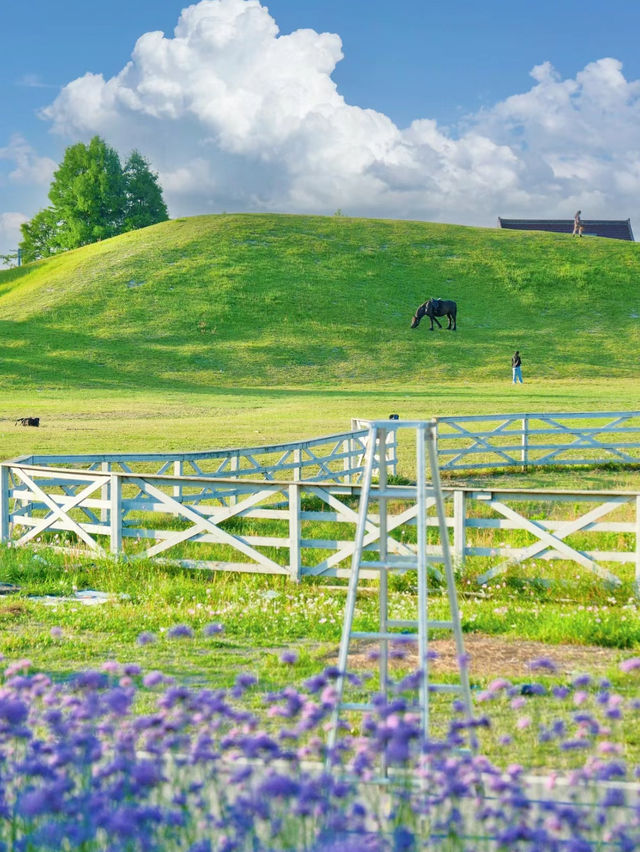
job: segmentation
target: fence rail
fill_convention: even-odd
[[[206,568],[286,574],[291,577],[348,575],[353,552],[359,490],[369,433],[367,421],[353,420],[352,431],[296,443],[206,452],[178,453],[29,456],[0,464],[0,541],[15,546],[39,540],[67,545],[81,543],[94,551],[135,558],[163,556],[182,563]],[[619,565],[632,565],[637,591],[640,587],[640,492],[553,491],[508,489],[483,491],[476,488],[444,488],[454,555],[459,565],[482,558],[482,583],[512,567],[541,559],[574,563],[613,584],[621,582]],[[640,411],[554,414],[484,415],[438,418],[438,452],[443,470],[559,464],[640,463]],[[388,523],[386,550],[414,563],[416,514],[408,508],[402,486],[390,486],[398,513]],[[397,473],[396,430],[389,430],[384,461],[390,474]],[[376,551],[380,546],[379,519],[370,514],[364,551]],[[437,562],[438,549],[430,546],[430,555]],[[426,518],[429,526],[437,523],[435,516]]]
[[[195,476],[50,469],[15,463],[0,465],[0,530],[3,541],[17,547],[35,540],[80,542],[93,551],[132,558],[166,557],[183,564],[212,569],[283,574],[297,580],[305,576],[349,576],[361,486],[299,481],[271,482]],[[613,584],[622,582],[616,567],[626,563],[632,567],[637,589],[640,585],[640,492],[555,491],[508,489],[486,491],[470,488],[443,489],[454,557],[459,565],[482,557],[485,570],[478,580],[485,582],[511,567],[539,560],[561,560],[578,566]],[[386,525],[386,551],[398,555],[393,564],[415,564],[416,506],[409,501],[416,487],[388,486],[385,492],[393,508]],[[365,551],[373,560],[380,547],[380,520],[375,513],[368,514]],[[435,527],[438,522],[434,508],[428,505],[427,527]],[[433,562],[440,560],[440,548],[434,544],[427,548]],[[366,572],[366,556],[362,576],[377,576],[377,571]],[[371,500],[377,499],[374,484]]]
[[[128,453],[32,455],[13,460],[21,464],[41,467],[108,472],[171,474],[175,476],[222,477],[229,479],[299,480],[312,481],[357,483],[361,479],[368,438],[367,426],[346,432],[307,440],[257,447],[174,453]],[[390,432],[387,439],[386,465],[390,474],[397,471],[396,433]]]
[[[438,417],[438,454],[441,470],[466,470],[486,468],[567,465],[590,465],[610,463],[625,464],[640,464],[640,411],[622,412],[539,413],[524,413],[451,417]]]

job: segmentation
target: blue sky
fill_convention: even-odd
[[[640,5],[628,0],[543,0],[531,5],[501,0],[442,2],[426,0],[271,0],[203,0],[182,17],[180,35],[173,34],[185,4],[171,0],[112,0],[109,6],[76,1],[27,0],[4,7],[0,44],[0,252],[10,249],[18,238],[17,224],[44,206],[51,173],[67,145],[99,133],[125,156],[135,146],[148,156],[160,175],[171,211],[175,216],[234,209],[329,213],[340,207],[346,214],[427,219],[493,226],[497,216],[572,215],[578,205],[586,216],[635,217],[640,189],[640,56]],[[146,38],[144,49],[131,60],[137,39],[158,30],[165,38]]]

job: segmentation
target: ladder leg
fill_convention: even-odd
[[[379,629],[381,634],[388,633],[388,617],[389,613],[388,598],[388,568],[381,568],[379,576]],[[387,496],[379,496],[379,558],[382,563],[386,562],[388,557],[388,535]],[[379,668],[380,692],[384,695],[385,701],[388,701],[389,683],[389,644],[387,639],[381,639],[379,646]],[[379,452],[380,456],[379,479],[379,486],[381,494],[385,494],[387,487],[387,476],[386,453],[387,431],[383,429],[379,429]],[[387,773],[386,757],[382,755],[381,760],[381,772],[384,777]]]
[[[461,622],[454,576],[443,500],[439,498],[436,502],[440,537],[442,549],[450,612],[459,665],[460,677],[465,714],[469,722],[473,715],[468,668],[464,648]],[[441,487],[435,442],[435,425],[430,423],[430,432],[427,441],[431,479],[436,494],[441,494]],[[477,741],[473,729],[469,727],[469,739],[472,749],[477,749]]]
[[[423,737],[426,741],[429,736],[429,683],[428,632],[427,547],[426,491],[425,428],[422,424],[416,429],[416,492],[417,512],[416,516],[417,538],[418,622],[419,664],[420,682],[419,693],[420,711]]]
[[[377,429],[373,426],[369,435],[369,443],[365,465],[356,533],[356,543],[353,554],[340,646],[338,664],[339,673],[336,683],[337,698],[335,707],[332,714],[328,740],[329,760],[336,744],[339,722],[340,708],[344,691],[345,678],[356,599],[359,576],[368,511],[377,436]]]

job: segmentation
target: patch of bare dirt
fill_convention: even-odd
[[[472,677],[483,679],[520,677],[538,673],[531,670],[531,662],[543,658],[553,662],[559,674],[573,675],[586,673],[596,676],[604,676],[608,669],[615,666],[620,657],[620,650],[596,646],[550,645],[536,641],[512,639],[476,633],[464,635],[465,652],[469,655],[469,671]],[[457,672],[458,668],[457,654],[453,640],[448,638],[429,641],[429,650],[438,655],[430,664],[433,673]],[[362,642],[349,658],[349,669],[372,669],[375,665],[371,658],[371,653],[377,646],[373,643],[365,646]],[[418,660],[415,646],[403,643],[405,656],[395,664],[417,668]]]

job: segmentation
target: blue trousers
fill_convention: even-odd
[[[513,383],[517,383],[518,380],[521,384],[523,382],[521,366],[513,367]]]

